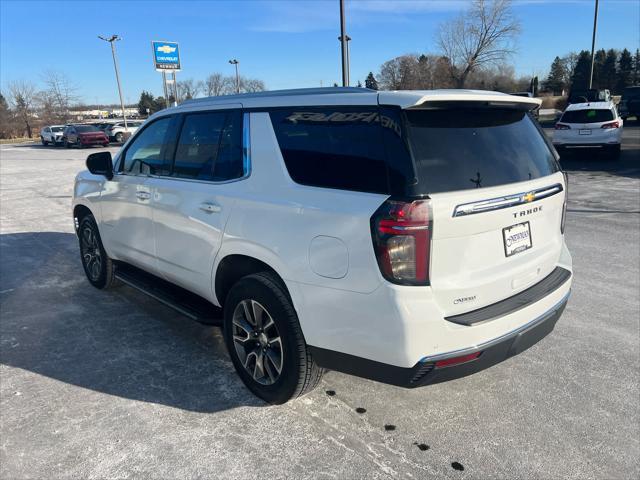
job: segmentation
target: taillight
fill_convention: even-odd
[[[476,352],[471,354],[446,359],[435,362],[435,368],[442,368],[451,366],[458,365],[469,362],[475,360],[480,356],[482,352]]]
[[[556,123],[554,128],[556,129],[554,130],[567,130],[572,128],[568,125],[560,123]]]
[[[604,129],[616,129],[620,127],[620,125],[618,121],[614,121],[614,122],[607,123],[602,125],[601,128]]]
[[[386,279],[394,283],[406,285],[429,285],[429,260],[432,226],[430,200],[419,200],[408,202],[393,200],[387,200],[373,215],[371,221],[372,237],[377,259],[381,272]]]
[[[564,199],[562,212],[561,223],[561,233],[564,234],[565,228],[566,213],[567,209],[568,197],[568,174],[565,172],[563,172],[565,186],[564,189]]]

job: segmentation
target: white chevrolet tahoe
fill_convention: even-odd
[[[522,352],[552,331],[567,302],[572,278],[572,261],[563,238],[567,185],[557,161],[557,154],[529,112],[539,106],[539,100],[488,92],[459,90],[380,92],[359,88],[325,88],[261,93],[192,100],[153,115],[112,159],[109,152],[92,153],[75,183],[73,211],[84,271],[93,287],[106,288],[122,283],[135,287],[193,319],[222,326],[227,349],[239,376],[251,391],[269,403],[281,403],[312,390],[326,368],[400,386],[415,387],[469,375]]]

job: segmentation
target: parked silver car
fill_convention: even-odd
[[[126,134],[128,132],[129,136],[137,131],[137,129],[141,126],[143,122],[139,121],[127,121],[127,128],[126,130],[124,122],[119,122],[115,123],[108,127],[104,130],[108,137],[110,141],[114,141],[120,143],[124,142],[128,137]]]

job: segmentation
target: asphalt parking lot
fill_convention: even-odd
[[[408,391],[330,371],[314,393],[283,406],[267,406],[248,393],[234,372],[218,329],[196,324],[126,286],[106,293],[91,288],[83,275],[70,213],[73,179],[90,150],[71,150],[33,145],[0,146],[0,478],[168,478],[203,477],[255,479],[304,478],[636,478],[640,477],[640,126],[625,127],[622,157],[617,163],[585,151],[562,162],[571,179],[566,238],[573,255],[575,275],[572,299],[552,335],[522,354],[468,378]]]

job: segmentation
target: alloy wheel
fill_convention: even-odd
[[[271,316],[264,306],[252,299],[247,299],[238,303],[234,311],[232,322],[232,334],[235,350],[241,363],[248,374],[257,382],[263,385],[273,385],[281,375],[284,359],[283,354],[282,341],[276,325]]]
[[[81,238],[81,247],[82,259],[86,270],[89,276],[92,281],[97,281],[101,275],[102,269],[102,257],[98,240],[91,226],[85,226],[82,231]]]

